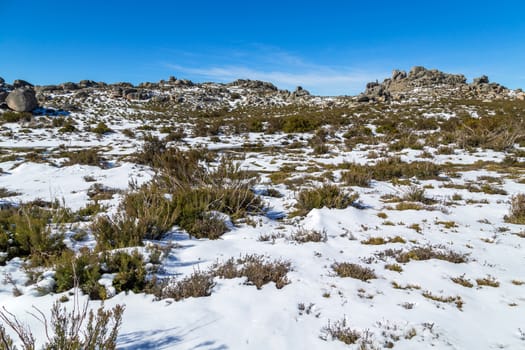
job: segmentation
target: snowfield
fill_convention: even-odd
[[[505,221],[513,195],[525,192],[524,168],[505,171],[507,152],[474,147],[468,150],[458,147],[451,153],[440,153],[437,147],[389,149],[389,141],[345,147],[343,134],[347,129],[335,131],[328,139],[329,152],[316,153],[308,142],[315,133],[309,132],[267,134],[263,132],[220,133],[212,136],[192,136],[189,120],[169,124],[186,128],[186,136],[169,144],[184,150],[205,147],[219,156],[235,155],[240,169],[259,174],[259,181],[253,189],[264,202],[266,211],[240,220],[225,218],[230,230],[216,240],[194,238],[176,225],[159,240],[147,240],[144,246],[155,245],[167,248],[156,277],[181,279],[230,259],[255,254],[269,259],[289,261],[288,283],[279,289],[273,281],[258,288],[243,277],[228,279],[215,277],[210,296],[160,300],[147,293],[122,292],[113,296],[113,274],[104,274],[99,282],[106,287],[109,298],[103,302],[103,306],[125,305],[124,317],[118,338],[118,349],[382,349],[525,349],[525,226]],[[94,182],[113,190],[113,197],[100,200],[108,214],[115,213],[130,183],[145,184],[155,176],[157,170],[134,162],[130,156],[142,149],[144,132],[139,129],[148,123],[155,129],[146,131],[163,138],[158,119],[135,119],[142,110],[133,104],[117,102],[102,95],[93,108],[71,114],[80,131],[95,120],[105,122],[114,132],[101,135],[82,131],[60,134],[57,128],[39,129],[31,133],[19,132],[28,127],[17,123],[5,123],[0,145],[5,157],[1,161],[0,187],[15,193],[2,199],[3,203],[17,203],[35,200],[58,201],[75,212],[92,201],[89,194]],[[73,291],[53,293],[54,273],[52,268],[43,269],[36,283],[30,282],[21,258],[13,258],[0,267],[0,305],[28,325],[40,345],[46,340],[44,325],[28,313],[36,307],[48,316],[54,302],[68,295],[62,305],[71,309],[74,305]],[[454,172],[442,172],[439,179],[419,179],[412,177],[398,182],[372,179],[369,187],[341,185],[345,163],[374,165],[379,160],[396,155],[404,162],[428,161],[445,166],[454,164]],[[293,214],[301,189],[321,186],[327,171],[345,191],[359,193],[357,202],[345,208],[313,208],[304,216]],[[91,220],[71,223],[64,228],[66,245],[77,252],[83,247],[94,248],[97,242],[89,230]],[[103,166],[69,163],[58,155],[61,150],[95,149],[105,158]],[[452,252],[464,257],[465,262],[456,263],[444,259],[413,256],[404,261],[399,254],[424,246],[436,252]],[[372,269],[376,277],[366,280],[339,276],[333,268],[336,263],[349,263]],[[327,329],[341,322],[361,335],[356,344],[347,344],[334,338]],[[402,211],[396,206],[414,186],[423,190],[428,202]],[[321,232],[326,238],[318,242],[300,242],[293,237],[301,230]],[[287,180],[299,179],[310,176],[310,180],[292,188],[289,182],[277,182],[273,176],[288,166]],[[424,112],[424,118],[450,119],[455,117],[454,111]],[[28,159],[30,151],[45,154],[44,161]],[[78,241],[72,237],[81,229],[88,231],[85,239]],[[524,149],[517,145],[517,162],[523,161]],[[135,137],[124,136],[123,129],[135,130]],[[284,145],[299,142],[302,148],[288,149]],[[90,300],[90,308],[96,309],[102,301]],[[278,191],[281,196],[268,196],[267,189]],[[106,110],[98,115],[93,111],[103,104]],[[485,183],[494,191],[476,190]],[[137,247],[146,257],[149,253],[145,247]],[[451,279],[470,282],[470,288]]]

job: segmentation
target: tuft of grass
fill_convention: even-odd
[[[525,225],[525,194],[520,193],[515,195],[511,199],[511,204],[509,214],[503,218],[506,222],[516,224]]]
[[[340,263],[333,263],[332,268],[336,274],[340,277],[348,277],[361,280],[366,281],[377,278],[374,270],[370,268],[361,266],[357,264],[344,262]]]
[[[327,235],[326,231],[310,230],[309,230],[302,228],[292,234],[291,238],[295,241],[299,243],[316,242],[326,242],[327,240]]]
[[[346,318],[342,320],[334,322],[333,323],[329,322],[327,326],[322,329],[322,334],[321,338],[325,340],[331,339],[335,339],[340,341],[348,345],[357,343],[361,339],[362,335],[361,333],[351,328],[347,323]]]
[[[389,243],[406,243],[406,240],[399,236],[396,236],[391,238],[375,237],[370,237],[366,240],[360,242],[363,244],[368,245],[381,245]]]
[[[179,281],[173,280],[165,282],[157,297],[161,299],[168,298],[172,298],[176,301],[192,297],[194,298],[210,296],[215,283],[212,275],[208,272],[195,271],[190,275]]]
[[[222,263],[217,263],[212,266],[210,270],[212,275],[218,277],[228,279],[246,277],[246,284],[255,285],[257,289],[261,289],[266,283],[274,282],[277,289],[280,289],[290,283],[286,274],[291,270],[291,262],[283,260],[270,260],[263,256],[254,254],[244,256],[236,259],[232,258]]]
[[[319,209],[326,207],[332,209],[342,209],[346,208],[355,202],[359,196],[357,193],[347,194],[341,190],[338,186],[326,184],[321,187],[308,190],[304,190],[299,193],[296,206],[299,215],[305,215],[311,210],[316,208]]]
[[[403,270],[402,266],[398,264],[386,264],[385,267],[385,269],[396,272],[401,273]]]
[[[426,298],[435,301],[443,303],[454,303],[458,309],[458,310],[462,310],[463,304],[464,306],[464,302],[461,297],[462,296],[451,296],[447,297],[435,295],[433,294],[429,291],[426,291],[421,294]]]
[[[489,275],[489,276],[482,278],[475,279],[478,286],[487,286],[491,287],[496,288],[500,286],[500,284],[494,277]]]
[[[451,280],[455,283],[463,286],[468,288],[472,288],[474,286],[472,282],[468,279],[464,277],[466,276],[463,274],[463,275],[456,277],[451,277]]]
[[[428,246],[426,247],[415,247],[408,251],[399,253],[396,257],[396,261],[399,263],[406,263],[412,260],[421,261],[425,260],[434,259],[442,260],[457,264],[467,262],[467,254],[458,253],[441,247],[436,247]]]

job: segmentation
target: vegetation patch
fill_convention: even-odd
[[[357,264],[351,263],[344,262],[340,263],[333,263],[332,268],[336,274],[340,277],[348,277],[361,280],[366,281],[377,278],[374,270],[370,268],[361,266]]]

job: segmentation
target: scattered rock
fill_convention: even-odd
[[[3,104],[5,101],[9,93],[6,91],[0,91],[0,104]]]
[[[310,92],[303,88],[304,87],[298,86],[297,86],[295,90],[292,94],[292,98],[299,98],[303,97],[310,96]]]
[[[70,82],[66,82],[60,85],[63,90],[67,91],[76,90],[80,89],[79,85],[75,84],[77,83]]]
[[[484,75],[481,75],[483,76],[473,79],[473,85],[489,84],[489,80],[488,76]]]
[[[13,82],[13,88],[16,89],[24,87],[32,87],[34,86],[30,83],[24,80],[23,80],[18,79]]]
[[[35,90],[31,88],[18,88],[10,92],[6,99],[6,102],[9,108],[15,111],[20,112],[29,112],[33,110],[38,107],[38,102],[36,98]]]

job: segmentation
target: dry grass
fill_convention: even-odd
[[[429,291],[426,291],[421,294],[426,298],[435,301],[443,303],[454,303],[458,310],[462,310],[463,304],[464,306],[464,302],[461,297],[462,296],[451,296],[447,297],[435,295],[433,294]]]
[[[495,288],[499,287],[500,285],[499,281],[497,281],[495,277],[489,275],[489,276],[482,278],[475,279],[478,286],[487,286]]]
[[[292,234],[291,239],[299,243],[316,242],[326,242],[327,240],[327,235],[326,231],[310,230],[309,230],[302,228]]]
[[[361,280],[366,281],[377,278],[374,270],[370,268],[361,266],[357,264],[344,262],[340,263],[333,263],[332,268],[337,275],[344,278],[348,277]]]
[[[280,289],[290,283],[286,274],[291,270],[291,262],[283,260],[275,260],[271,261],[268,257],[253,254],[244,256],[236,259],[232,258],[222,263],[216,263],[211,267],[210,272],[213,276],[228,279],[245,277],[248,285],[254,285],[260,290],[266,283],[274,282],[277,289]]]
[[[514,195],[511,199],[511,205],[509,215],[505,216],[505,221],[511,223],[516,224],[525,225],[525,194],[521,193]]]
[[[469,279],[465,278],[465,275],[460,275],[462,276],[455,277],[451,277],[451,280],[455,283],[463,286],[468,288],[472,288],[474,286],[472,282]]]

